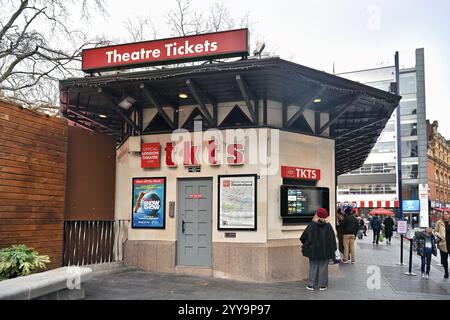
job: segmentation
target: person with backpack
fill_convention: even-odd
[[[308,286],[306,288],[309,290],[314,290],[317,286],[320,291],[326,290],[328,286],[328,268],[329,260],[334,259],[337,248],[336,241],[336,237],[333,229],[327,218],[329,215],[325,208],[319,208],[316,213],[312,221],[308,225],[300,238],[302,245],[302,252],[304,256],[309,258],[310,265]]]
[[[380,236],[380,232],[382,229],[382,223],[380,218],[378,214],[377,213],[371,221],[371,227],[373,231],[373,244],[376,244],[378,247],[378,244]]]
[[[425,231],[417,232],[417,236],[415,238],[416,243],[417,247],[417,253],[421,258],[421,274],[422,278],[429,279],[430,267],[431,263],[432,255],[437,256],[436,241],[435,237],[432,233],[432,228],[426,228]]]
[[[344,210],[346,215],[342,222],[342,229],[344,245],[344,252],[343,263],[348,263],[350,259],[349,258],[349,251],[351,255],[351,262],[353,265],[356,261],[355,245],[354,244],[359,227],[358,221],[354,214],[352,209],[348,207]]]

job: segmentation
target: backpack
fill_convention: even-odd
[[[373,219],[372,222],[372,228],[375,230],[381,230],[381,220],[379,219]]]

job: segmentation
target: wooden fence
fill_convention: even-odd
[[[63,234],[64,222],[64,206],[66,186],[67,149],[68,137],[68,127],[66,121],[62,119],[49,117],[43,114],[28,110],[12,103],[0,100],[0,248],[14,244],[23,243],[36,249],[41,254],[48,254],[52,260],[49,268],[61,267],[62,261]]]
[[[118,220],[114,221],[66,221],[64,225],[64,253],[63,262],[64,266],[77,265],[83,265],[103,263],[123,260],[123,244],[126,238],[125,233],[127,229],[128,222],[124,220]]]

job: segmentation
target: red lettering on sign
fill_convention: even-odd
[[[216,140],[209,140],[208,143],[208,160],[210,165],[219,165],[219,163],[217,160],[216,153],[217,147],[218,147],[216,142],[214,141]]]
[[[320,180],[320,170],[318,169],[304,168],[300,167],[296,167],[282,166],[281,169],[281,173],[283,178],[301,179],[304,180],[312,180],[316,181]]]
[[[198,155],[199,146],[194,146],[189,142],[184,142],[184,166],[199,166]]]
[[[241,144],[231,144],[227,146],[227,164],[232,165],[240,165],[244,163],[244,146]]]
[[[166,166],[171,167],[177,167],[177,165],[173,160],[173,153],[175,148],[174,147],[174,143],[170,142],[166,144],[165,150],[166,154]]]

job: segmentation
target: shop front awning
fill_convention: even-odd
[[[210,127],[271,127],[267,119],[267,100],[282,103],[283,120],[280,129],[335,139],[336,151],[336,170],[338,175],[357,169],[363,164],[400,99],[399,96],[330,74],[277,58],[266,59],[249,59],[231,62],[213,63],[184,67],[163,67],[153,70],[67,79],[60,82],[61,94],[61,110],[64,117],[90,130],[116,136],[119,143],[132,134],[148,134],[160,132],[168,132],[183,125],[168,115],[167,108],[172,108],[174,113],[185,105],[199,105],[196,111]],[[217,122],[218,104],[233,101],[243,101],[248,111],[248,118],[237,110],[232,110],[222,123]],[[157,108],[157,115],[151,126],[144,127],[139,115],[144,108]],[[316,126],[305,120],[305,110],[314,110],[316,115]],[[320,123],[320,116],[323,112],[330,115],[326,123]],[[289,105],[296,107],[294,114],[288,112]],[[180,97],[181,93],[187,93],[185,98]]]

